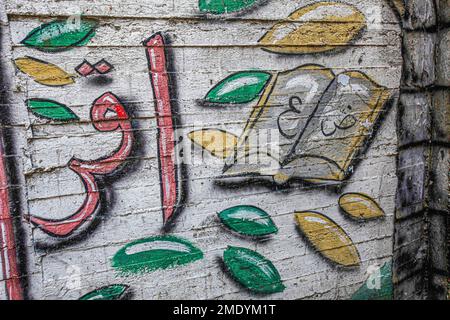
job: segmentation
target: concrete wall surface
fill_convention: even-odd
[[[3,0],[0,7],[3,146],[0,166],[2,271],[0,278],[0,298],[5,299],[361,299],[393,299],[394,215],[409,214],[399,210],[397,191],[404,187],[406,201],[420,199],[426,188],[422,167],[428,164],[421,149],[408,148],[408,156],[398,151],[412,135],[398,135],[397,126],[423,128],[428,117],[406,111],[412,105],[425,105],[429,99],[403,96],[402,83],[418,80],[404,66],[405,40],[399,17],[405,8],[401,1],[361,0],[324,1],[310,0],[186,0],[168,1],[94,0]],[[443,87],[448,85],[448,27],[435,40],[421,39],[422,52],[440,46],[438,57],[444,71],[436,75],[424,74]],[[448,115],[448,90],[439,93],[442,115]],[[409,169],[407,182],[398,172],[397,167]],[[441,172],[448,172],[448,154],[443,148],[447,166],[443,162]],[[444,121],[442,141],[448,143]]]

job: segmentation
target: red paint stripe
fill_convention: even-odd
[[[7,296],[9,300],[23,300],[23,291],[20,280],[20,274],[18,266],[14,230],[10,208],[9,201],[8,182],[5,165],[3,142],[0,136],[0,243],[3,277],[5,281]]]
[[[102,159],[91,161],[85,161],[73,158],[69,164],[69,168],[79,176],[83,182],[86,192],[86,198],[76,213],[66,218],[59,220],[53,220],[30,216],[29,221],[51,236],[64,237],[68,236],[87,221],[91,220],[99,205],[100,199],[100,194],[96,180],[94,175],[105,175],[114,172],[127,158],[131,152],[134,138],[133,137],[131,122],[125,109],[116,97],[111,93],[106,93],[95,101],[91,110],[91,119],[95,128],[99,131],[103,132],[107,132],[119,130],[122,132],[122,139],[121,144],[117,151],[109,157]],[[111,119],[106,116],[108,112],[115,114]]]
[[[175,142],[176,144],[174,125],[174,116],[172,112],[171,99],[169,87],[169,79],[167,71],[167,63],[166,58],[164,37],[160,34],[155,34],[143,43],[146,48],[152,86],[155,99],[155,109],[159,136],[158,141],[159,159],[161,183],[161,189],[164,225],[174,216],[179,198],[178,182],[177,179],[182,178],[177,176],[176,155]]]

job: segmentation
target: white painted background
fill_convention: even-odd
[[[322,64],[337,73],[354,69],[363,71],[380,84],[392,89],[398,88],[401,69],[399,28],[390,7],[382,0],[345,0],[363,12],[371,22],[363,36],[345,50],[334,53],[304,56],[281,56],[262,51],[254,44],[277,20],[285,18],[297,8],[317,1],[270,0],[246,14],[238,16],[231,20],[207,19],[199,14],[196,0],[93,1],[5,0],[9,37],[2,41],[12,47],[8,60],[27,55],[51,62],[71,72],[85,58],[92,62],[105,58],[116,67],[109,86],[93,86],[88,79],[78,78],[76,84],[62,88],[50,88],[39,85],[9,66],[10,75],[12,123],[14,127],[17,158],[25,173],[24,184],[20,186],[24,199],[23,214],[32,214],[54,218],[63,217],[75,211],[83,200],[83,189],[78,177],[65,166],[72,156],[84,159],[95,159],[114,150],[120,141],[120,133],[97,133],[90,123],[56,125],[36,118],[27,112],[24,101],[28,98],[50,98],[65,104],[87,122],[91,103],[104,92],[113,91],[138,116],[134,121],[142,138],[141,153],[134,170],[113,184],[114,199],[99,227],[81,242],[45,252],[35,245],[49,237],[25,225],[31,299],[75,299],[92,290],[113,283],[130,284],[136,299],[255,299],[262,298],[241,289],[223,273],[217,261],[228,245],[241,246],[256,250],[271,260],[278,269],[287,288],[283,293],[261,297],[271,299],[347,299],[364,283],[368,266],[389,261],[392,254],[393,217],[396,185],[395,166],[396,147],[395,108],[388,113],[370,149],[342,192],[364,192],[376,199],[387,214],[386,219],[363,223],[353,222],[339,213],[337,203],[340,194],[316,187],[298,187],[288,191],[276,192],[261,186],[248,186],[238,189],[221,189],[214,185],[213,178],[221,173],[222,161],[206,155],[206,163],[189,167],[189,193],[185,209],[179,217],[173,234],[189,239],[205,253],[205,259],[173,270],[159,271],[131,278],[120,278],[111,267],[110,258],[124,245],[134,240],[160,234],[162,223],[156,150],[156,137],[153,101],[144,49],[140,43],[158,30],[169,34],[172,40],[178,92],[178,101],[184,124],[202,123],[206,127],[221,128],[239,135],[253,105],[212,109],[198,105],[196,100],[204,97],[211,87],[233,72],[255,68],[266,70],[283,71],[308,63]],[[293,213],[301,210],[312,210],[324,213],[342,226],[356,244],[361,256],[361,267],[348,270],[331,265],[301,239],[296,229]],[[18,43],[34,28],[57,17],[81,13],[98,18],[99,26],[96,36],[87,46],[62,53],[48,54],[24,47]],[[216,218],[217,212],[235,205],[256,205],[269,213],[279,228],[279,233],[266,242],[258,243],[236,237],[221,227]],[[194,155],[200,161],[201,151],[196,147]],[[372,12],[381,12],[381,23]],[[187,149],[191,144],[185,139]]]

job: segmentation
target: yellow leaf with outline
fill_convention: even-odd
[[[385,214],[382,209],[372,198],[367,195],[359,193],[348,193],[340,197],[339,201],[339,205],[342,210],[346,213],[354,218],[359,219],[372,219],[379,218],[385,216]]]
[[[358,266],[360,263],[360,259],[358,251],[352,241],[342,228],[329,218],[320,213],[309,211],[298,212],[294,215],[300,230],[308,240],[323,256],[340,265],[348,267],[353,266]]]
[[[258,42],[268,51],[280,53],[297,54],[303,54],[323,52],[329,51],[349,44],[350,41],[357,37],[366,24],[365,16],[356,8],[350,5],[336,2],[319,2],[299,9],[290,15],[287,19],[276,24]]]
[[[235,147],[237,143],[238,138],[234,135],[225,131],[217,129],[201,129],[203,130],[194,131],[188,134],[188,138],[201,147],[212,154],[214,156],[218,158],[225,159],[232,155]]]
[[[48,86],[62,86],[74,83],[73,77],[63,70],[57,66],[53,64],[33,58],[29,57],[23,57],[15,59],[15,64],[20,71],[28,75],[34,79],[38,83]]]

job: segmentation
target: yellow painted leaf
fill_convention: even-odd
[[[202,130],[194,131],[188,134],[189,139],[209,152],[214,156],[218,158],[225,159],[232,155],[234,151],[234,147],[236,146],[238,138],[234,135],[230,133],[221,130],[215,129],[204,129]]]
[[[15,60],[15,64],[20,71],[28,75],[34,79],[38,83],[48,86],[62,86],[74,83],[73,77],[63,70],[57,66],[50,63],[33,58],[29,57],[23,57]]]
[[[356,193],[349,193],[342,196],[339,200],[339,205],[342,210],[346,213],[354,218],[359,219],[370,219],[379,218],[385,216],[385,214],[380,206],[370,197],[364,194]]]
[[[293,13],[284,21],[278,23],[258,41],[268,51],[280,53],[295,54],[305,54],[329,51],[349,44],[361,31],[366,26],[366,21],[364,15],[357,9],[351,5],[334,2],[319,2],[299,9]]]
[[[310,211],[300,212],[295,214],[295,218],[299,227],[300,231],[304,234],[306,238],[323,256],[336,263],[343,266],[358,266],[360,262],[359,254],[357,249],[354,245],[352,241],[342,228],[330,219],[322,214]]]

